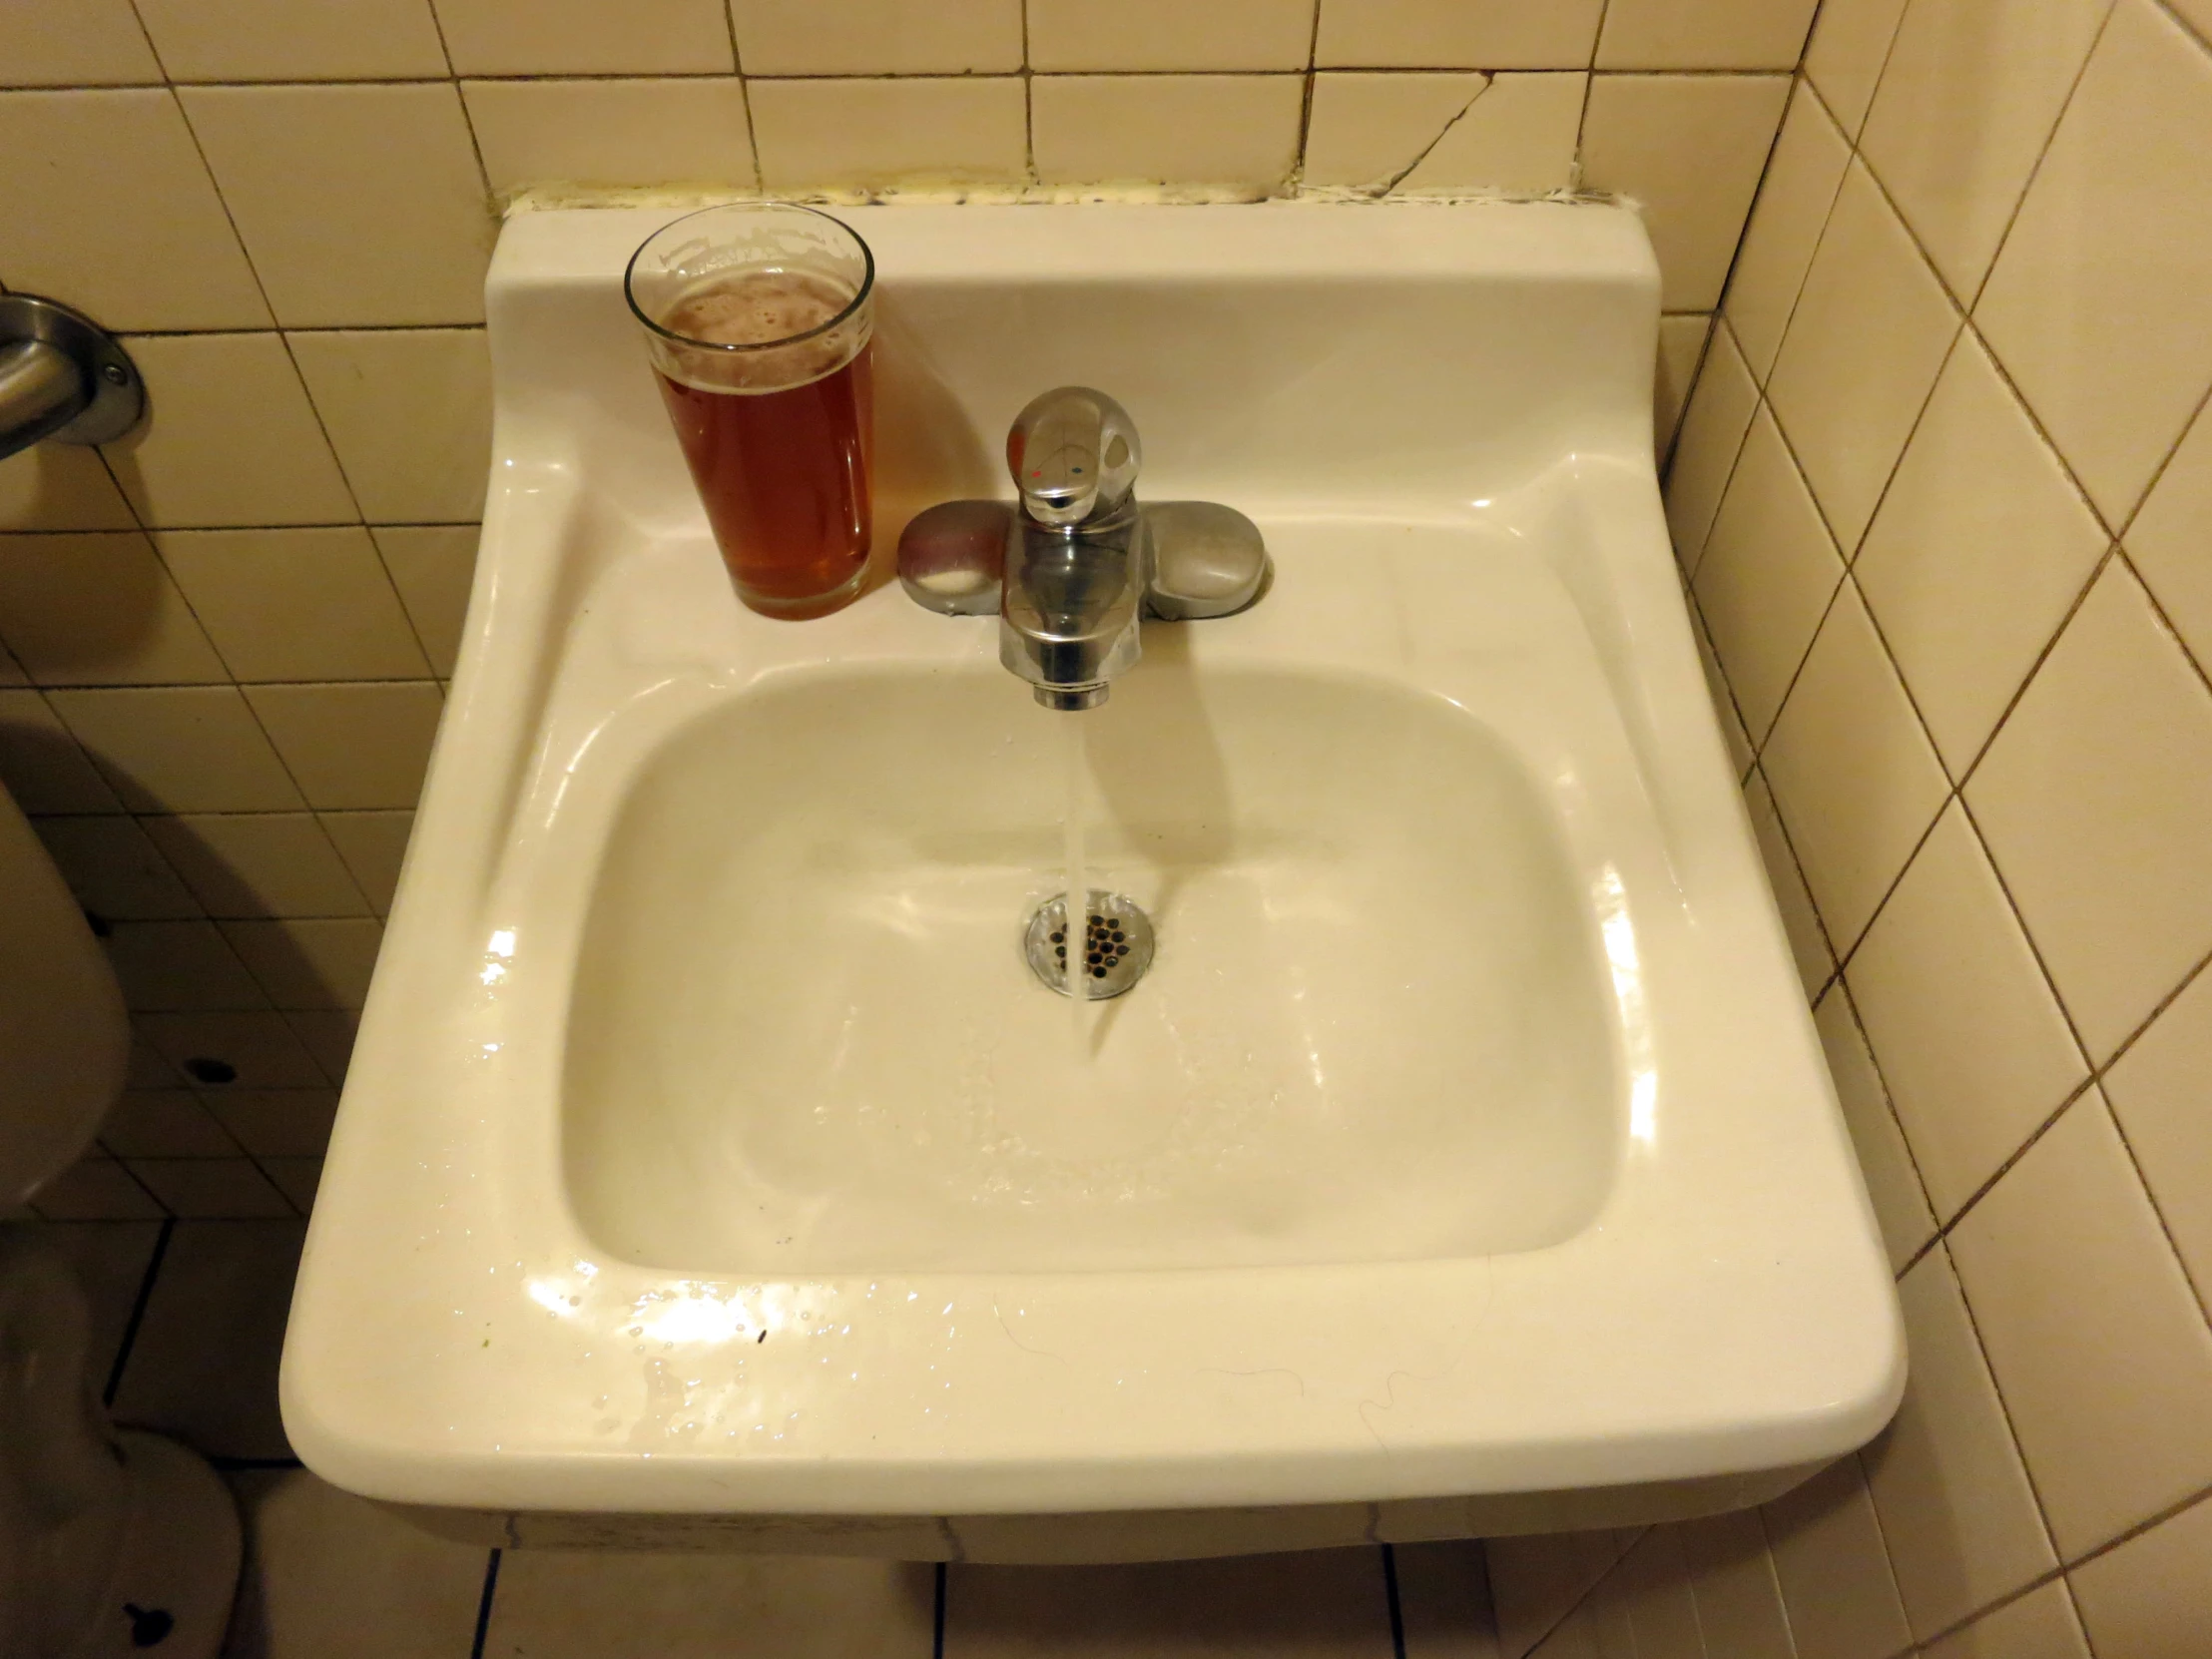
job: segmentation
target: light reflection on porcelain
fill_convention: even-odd
[[[1656,276],[1634,219],[1602,207],[1525,207],[855,209],[881,269],[879,543],[928,501],[992,487],[995,433],[1043,385],[1096,380],[1143,419],[1156,495],[1231,500],[1264,525],[1279,572],[1267,602],[1239,619],[1147,633],[1147,657],[1094,717],[1095,855],[1162,927],[1152,974],[1098,1017],[1097,1090],[1065,1089],[1065,1006],[1026,978],[1017,940],[1028,907],[1057,890],[1056,722],[996,668],[993,638],[879,592],[819,623],[769,624],[733,604],[614,294],[624,258],[664,214],[530,214],[508,224],[489,286],[499,452],[464,654],[318,1198],[283,1368],[286,1426],[317,1472],[375,1497],[486,1508],[898,1515],[1347,1503],[1688,1480],[1833,1456],[1879,1428],[1901,1383],[1894,1295],[1707,703],[1658,509],[1647,426]]]

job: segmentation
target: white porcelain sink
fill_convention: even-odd
[[[667,214],[552,212],[509,224],[490,277],[497,452],[468,642],[331,1149],[285,1350],[284,1417],[303,1458],[337,1483],[386,1499],[497,1510],[927,1516],[1489,1498],[1587,1488],[1761,1495],[1875,1432],[1895,1405],[1904,1364],[1892,1287],[1695,663],[1648,456],[1656,276],[1637,222],[1605,207],[854,209],[881,269],[879,548],[923,504],[1005,491],[991,452],[1013,411],[1055,382],[1105,386],[1145,428],[1148,495],[1226,500],[1262,523],[1278,569],[1260,606],[1220,622],[1145,625],[1145,658],[1094,714],[1049,714],[996,661],[995,621],[927,615],[891,585],[817,623],[767,622],[732,599],[620,302],[622,261]],[[1154,967],[1127,995],[1093,1009],[1087,1059],[1020,952],[1028,914],[1060,889],[1064,736],[1085,723],[1092,883],[1131,895],[1159,929]]]

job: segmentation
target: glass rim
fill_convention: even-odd
[[[642,242],[626,264],[623,282],[625,302],[639,322],[656,335],[689,348],[740,353],[785,348],[831,331],[848,320],[871,295],[875,272],[872,250],[850,226],[830,215],[802,204],[777,201],[724,203],[688,212],[662,226]],[[733,342],[703,340],[667,327],[647,314],[638,302],[633,283],[637,265],[648,248],[664,234],[696,217],[738,209],[770,208],[809,215],[836,227],[859,249],[863,263],[863,276],[852,298],[833,316],[812,328],[769,341]]]

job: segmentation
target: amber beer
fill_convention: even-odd
[[[870,452],[872,437],[872,337],[867,302],[871,261],[850,231],[813,210],[769,205],[718,209],[681,219],[639,250],[629,280],[633,308],[646,323],[659,387],[727,569],[743,602],[763,614],[794,619],[825,615],[851,600],[863,582],[870,546]],[[750,246],[732,249],[731,237],[750,238]]]

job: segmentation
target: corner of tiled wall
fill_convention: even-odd
[[[2212,4],[2191,0],[1825,0],[1679,437],[1667,485],[1669,520],[1750,814],[1901,1285],[1913,1371],[1900,1416],[1871,1446],[1753,1516],[1649,1531],[1626,1556],[1583,1538],[1492,1548],[1507,1655],[1657,1650],[1688,1608],[1713,1659],[1986,1659],[2019,1654],[2127,1659],[2212,1652]]]
[[[1665,271],[1655,421],[1667,447],[1784,107],[1815,0],[1229,0],[1199,9],[1165,0],[949,0],[923,8],[891,0],[372,0],[312,9],[275,0],[11,0],[0,23],[0,285],[68,300],[124,334],[150,385],[152,421],[100,455],[48,445],[0,464],[0,773],[103,927],[143,1035],[140,1070],[95,1159],[40,1199],[51,1217],[257,1215],[305,1203],[458,646],[484,489],[489,400],[480,290],[500,201],[530,186],[669,187],[725,193],[1052,195],[1128,188],[1203,198],[1618,192],[1643,206]]]

